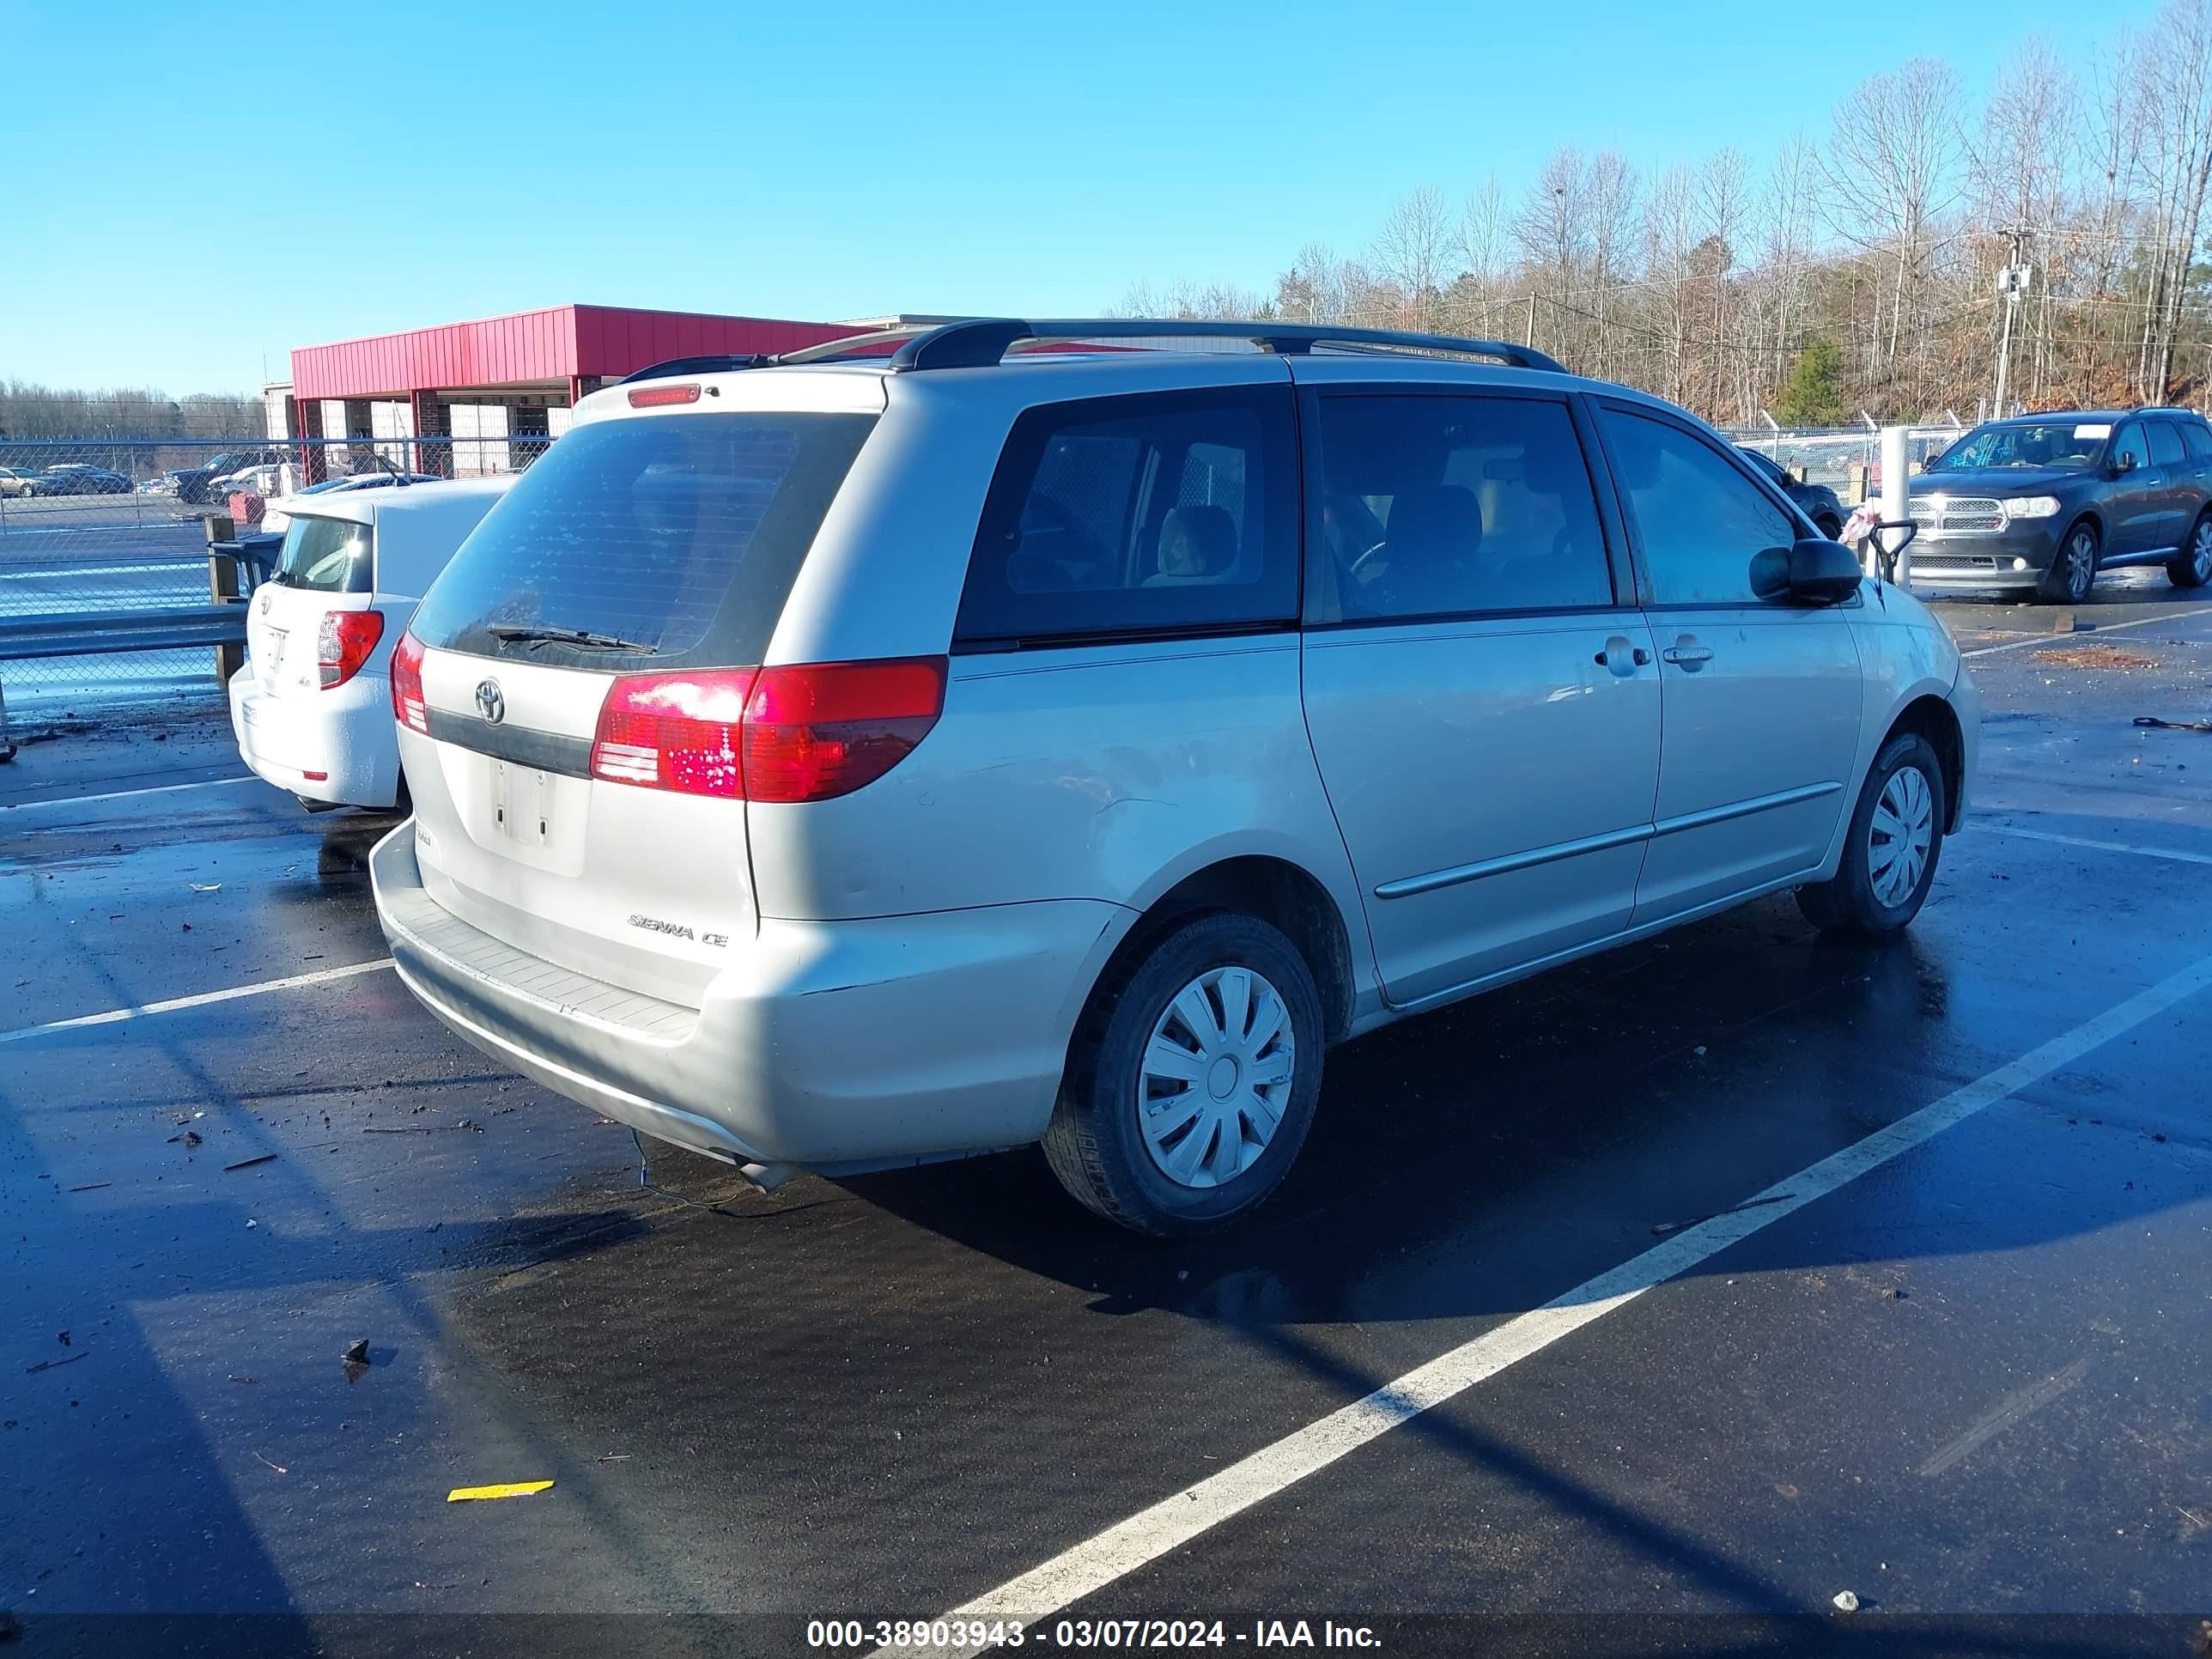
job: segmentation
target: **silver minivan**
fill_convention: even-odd
[[[973,320],[623,382],[583,399],[570,429],[489,514],[428,595],[392,659],[391,686],[416,814],[374,850],[374,894],[400,975],[440,1019],[504,1064],[641,1131],[734,1164],[768,1185],[795,1167],[850,1173],[1036,1143],[1083,1204],[1131,1228],[1182,1233],[1239,1217],[1278,1186],[1310,1127],[1327,1047],[1418,1012],[1785,888],[1817,927],[1878,935],[1917,913],[1973,773],[1978,705],[1953,641],[1908,593],[1869,579],[1719,437],[1680,410],[1505,344],[1289,325]]]

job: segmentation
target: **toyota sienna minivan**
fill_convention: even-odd
[[[415,815],[374,849],[376,904],[404,981],[443,1022],[502,1063],[627,1125],[775,1182],[795,1168],[846,1174],[1037,1143],[1076,1199],[1130,1228],[1183,1233],[1242,1216],[1279,1183],[1310,1129],[1329,1045],[1509,981],[1788,888],[1816,927],[1880,935],[1916,915],[1973,774],[1978,703],[1952,641],[1920,603],[1871,579],[1712,430],[1676,408],[1509,345],[1289,325],[971,320],[754,359],[651,370],[581,400],[572,428],[492,509],[431,588],[393,655],[390,683]]]

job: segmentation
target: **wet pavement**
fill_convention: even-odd
[[[388,819],[307,814],[239,771],[217,723],[72,732],[0,770],[0,1605],[22,1622],[22,1652],[807,1652],[807,1620],[915,1620],[958,1609],[1258,1454],[1441,1355],[1506,1338],[1542,1305],[1995,1073],[1982,1108],[1304,1478],[1267,1485],[1191,1537],[1132,1544],[1123,1571],[1052,1604],[1026,1645],[1100,1635],[1109,1617],[1224,1621],[1220,1649],[1263,1647],[1270,1620],[1370,1627],[1390,1652],[1797,1652],[1874,1633],[1911,1652],[2187,1653],[2212,1594],[2212,737],[2130,723],[2212,716],[2212,614],[2155,584],[2112,577],[2059,635],[2047,611],[1948,606],[1986,703],[1974,812],[1911,935],[1882,949],[1820,941],[1781,897],[1376,1035],[1331,1054],[1318,1125],[1285,1192],[1242,1231],[1200,1243],[1137,1241],[1079,1212],[1030,1153],[757,1194],[713,1163],[656,1146],[644,1189],[629,1133],[497,1070],[419,1012],[386,969],[362,860]],[[451,1487],[549,1480],[538,1496],[448,1505]],[[187,1004],[98,1025],[32,1027],[182,999]]]

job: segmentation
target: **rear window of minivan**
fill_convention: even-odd
[[[482,521],[426,595],[411,627],[427,645],[472,653],[613,667],[630,658],[733,665],[757,665],[813,537],[877,418],[874,415],[744,412],[610,418],[579,426],[554,443]],[[650,650],[635,654],[495,637],[493,628],[577,630],[634,642]]]
[[[374,589],[373,532],[369,526],[352,520],[303,516],[290,520],[272,577],[278,585],[326,592],[365,593]]]

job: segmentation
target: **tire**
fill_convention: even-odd
[[[2189,590],[2201,587],[2212,579],[2212,507],[2208,507],[2197,519],[2182,555],[2166,566],[2170,582],[2177,588]]]
[[[2037,597],[2044,602],[2080,604],[2087,600],[2093,589],[2100,553],[2100,539],[2094,525],[2085,520],[2071,526],[2060,543],[2051,566],[2037,589]]]
[[[1949,805],[1941,760],[1926,737],[1910,732],[1893,735],[1877,756],[1852,813],[1839,867],[1832,881],[1800,886],[1796,896],[1804,918],[1821,932],[1876,939],[1900,931],[1917,916],[1931,886],[1940,858]],[[1911,837],[1907,845],[1921,847],[1919,869],[1893,872],[1887,861],[1878,862],[1883,848],[1896,845],[1897,836],[1886,831],[1880,848],[1874,840],[1878,811],[1925,834]],[[1899,888],[1889,884],[1910,874],[1909,884]]]
[[[1249,915],[1213,912],[1174,925],[1132,969],[1098,987],[1079,1024],[1043,1148],[1049,1166],[1071,1194],[1101,1218],[1155,1237],[1193,1234],[1242,1218],[1273,1193],[1296,1158],[1311,1123],[1319,1092],[1324,1038],[1320,997],[1307,963],[1284,933]],[[1178,1133],[1176,1103],[1188,1099],[1190,1127]],[[1255,1043],[1260,1024],[1279,1009],[1282,1020]],[[1156,1109],[1140,1122],[1140,1096]],[[1269,1109],[1277,1112],[1272,1131],[1263,1122]]]

